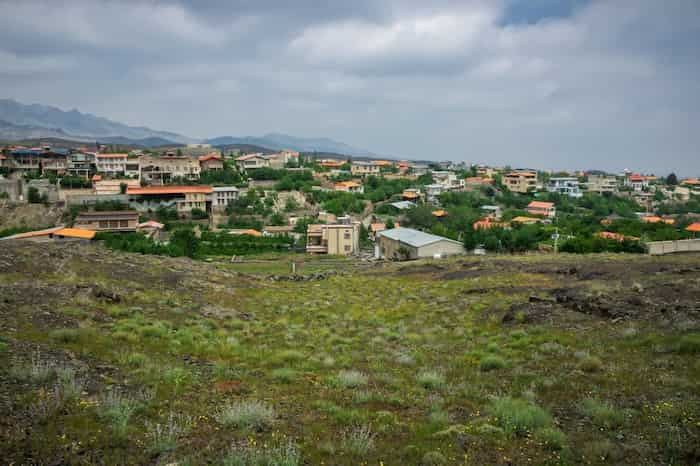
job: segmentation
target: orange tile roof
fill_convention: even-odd
[[[254,154],[249,154],[240,156],[235,159],[237,161],[243,161],[251,159],[258,157],[262,157],[262,154],[260,153],[252,153]]]
[[[443,217],[447,215],[447,211],[443,210],[437,210],[432,212],[432,215],[438,217]]]
[[[667,218],[663,218],[656,216],[646,216],[641,218],[642,222],[649,223],[660,223],[662,222],[670,225],[675,223],[674,219]]]
[[[474,230],[496,228],[503,228],[507,226],[507,223],[498,222],[494,222],[489,219],[482,219],[477,221],[472,225]]]
[[[530,172],[511,172],[506,175],[506,177],[521,177],[519,176],[528,177],[536,177],[536,173]]]
[[[96,158],[127,158],[129,154],[123,153],[98,153]]]
[[[538,218],[529,217],[523,216],[517,216],[511,220],[511,222],[520,223],[534,223],[541,222],[542,220]]]
[[[700,233],[700,222],[695,222],[697,223],[690,224],[686,229],[686,231],[692,232],[696,232]]]
[[[639,238],[632,236],[628,236],[618,233],[604,231],[596,233],[596,237],[597,236],[601,238],[619,241],[629,240],[630,241],[635,241],[639,239]]]
[[[222,158],[220,154],[215,153],[211,153],[199,157],[198,159],[201,163],[202,162],[210,160],[222,160]]]
[[[408,191],[410,192],[404,192],[402,195],[402,197],[410,199],[413,199],[418,198],[418,194],[414,192]]]
[[[4,239],[23,239],[36,237],[45,236],[52,234],[64,228],[62,225],[58,227],[48,228],[48,229],[32,231],[28,232],[20,233],[10,236]]]
[[[378,160],[373,162],[373,164],[377,166],[392,166],[393,164],[392,162],[384,160]]]
[[[208,194],[213,192],[213,188],[210,186],[199,185],[185,186],[168,185],[164,186],[153,186],[143,187],[131,186],[127,187],[127,194],[140,195],[178,194],[184,194],[197,193]]]
[[[52,233],[55,235],[73,238],[86,239],[94,239],[96,232],[91,230],[82,229],[76,228],[64,228]]]
[[[693,185],[700,185],[700,179],[694,178],[690,178],[682,181],[681,184]]]
[[[372,223],[370,226],[370,231],[375,232],[375,233],[386,229],[386,224],[384,223]],[[400,225],[399,222],[395,222],[393,227],[397,228],[401,226]]]
[[[343,182],[339,182],[335,183],[335,187],[338,188],[343,188],[343,187],[347,188],[356,187],[360,187],[361,185],[362,184],[352,181],[345,181]]]
[[[236,235],[246,235],[258,237],[262,236],[262,233],[254,229],[238,229],[236,230],[231,230],[230,229],[229,234]]]
[[[555,204],[551,202],[537,201],[532,201],[528,204],[527,208],[544,209],[549,209],[553,208]]]
[[[345,161],[326,159],[328,160],[322,160],[320,161],[320,165],[326,167],[339,167],[345,164],[346,163]]]

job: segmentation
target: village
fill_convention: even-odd
[[[496,252],[603,252],[669,251],[643,245],[651,242],[682,241],[671,248],[696,248],[693,238],[700,230],[700,180],[696,178],[659,177],[627,171],[615,175],[599,171],[557,172],[450,162],[425,162],[358,159],[288,150],[245,153],[239,149],[226,150],[198,144],[160,150],[126,150],[118,152],[98,143],[95,147],[55,148],[48,144],[35,147],[7,145],[0,156],[0,203],[7,205],[38,204],[55,206],[64,213],[53,225],[15,225],[0,232],[7,239],[38,241],[89,241],[101,238],[121,249],[144,252],[144,241],[153,246],[149,250],[174,255],[196,254],[192,248],[163,249],[178,230],[188,230],[194,242],[205,242],[206,255],[249,254],[279,251],[398,260]]]

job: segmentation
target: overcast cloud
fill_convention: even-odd
[[[274,131],[300,136],[326,136],[379,153],[400,157],[440,160],[445,159],[546,168],[630,168],[661,173],[673,171],[700,176],[700,3],[696,0],[478,0],[470,1],[358,0],[323,3],[313,0],[260,0],[214,1],[0,0],[0,97],[77,109],[124,122],[200,137],[257,135]]]

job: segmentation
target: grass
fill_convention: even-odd
[[[540,428],[547,427],[551,424],[552,419],[550,414],[542,408],[528,401],[521,399],[506,397],[493,399],[489,411],[499,425],[503,428],[506,433],[520,435],[524,435],[531,433]]]
[[[603,363],[601,359],[595,356],[586,355],[582,357],[578,363],[576,367],[586,373],[598,372],[603,369]]]
[[[346,389],[367,386],[369,378],[365,373],[354,370],[343,370],[338,372],[336,376],[331,381],[334,386]]]
[[[49,333],[49,337],[54,340],[61,343],[73,343],[77,342],[80,336],[78,329],[72,328],[63,328],[54,330]]]
[[[534,438],[539,442],[540,442],[547,448],[554,451],[559,451],[564,449],[566,445],[567,439],[566,435],[560,429],[549,427],[545,427],[535,431]]]
[[[298,376],[298,372],[291,368],[277,368],[279,369],[274,369],[271,373],[272,378],[276,381],[282,383],[288,384],[294,381]]]
[[[685,335],[681,337],[677,347],[676,352],[680,354],[688,354],[692,355],[696,354],[700,354],[700,333],[691,334]]]
[[[628,419],[628,413],[623,410],[618,409],[606,402],[593,398],[586,398],[581,401],[578,406],[579,412],[584,416],[588,418],[598,427],[608,429],[616,429],[625,425]]]
[[[419,385],[424,388],[430,390],[436,390],[444,387],[445,383],[445,378],[443,374],[439,372],[431,370],[423,370],[417,374],[416,379]]]
[[[284,444],[275,446],[260,446],[253,444],[233,445],[221,462],[222,466],[296,466],[302,464],[302,459],[298,447],[290,441]]]
[[[369,426],[358,426],[344,433],[342,444],[342,449],[354,456],[362,457],[368,454],[374,447],[374,435]]]
[[[217,412],[215,417],[217,421],[224,426],[249,429],[257,431],[262,431],[272,427],[275,417],[275,413],[273,408],[265,403],[255,400],[245,400],[226,405]]]
[[[123,394],[113,391],[109,391],[103,397],[100,403],[99,408],[100,416],[107,420],[110,424],[114,435],[119,439],[127,438],[129,422],[139,406],[136,401]]]
[[[505,368],[507,364],[505,360],[501,357],[496,355],[487,355],[480,360],[479,367],[482,372],[487,372],[491,371]]]
[[[163,422],[158,422],[154,423],[150,421],[146,423],[146,432],[150,442],[147,451],[152,454],[162,454],[173,450],[176,448],[178,440],[182,435],[188,432],[191,427],[192,423],[191,419],[185,415],[178,415],[171,411]]]

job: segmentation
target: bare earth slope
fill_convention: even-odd
[[[7,464],[425,464],[696,464],[700,459],[700,256],[545,256],[474,258],[358,267],[352,264],[305,277],[241,273],[244,266],[110,252],[98,246],[6,243],[0,249],[0,455]]]

